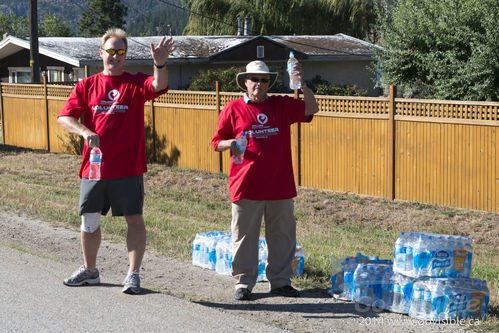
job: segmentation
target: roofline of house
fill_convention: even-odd
[[[46,49],[47,48],[39,47],[39,54],[41,54],[61,61],[72,65],[76,67],[81,67],[80,60],[75,58],[66,56],[60,54]],[[10,43],[21,48],[30,49],[30,44],[29,40],[27,40],[10,35],[0,41],[0,50],[6,45]]]

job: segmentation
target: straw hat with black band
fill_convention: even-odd
[[[242,72],[237,74],[236,79],[237,84],[243,91],[247,91],[245,83],[246,77],[247,79],[248,74],[266,74],[270,76],[270,80],[268,88],[269,89],[275,84],[278,74],[277,72],[270,72],[268,66],[262,61],[257,60],[251,62],[246,65],[246,72]]]

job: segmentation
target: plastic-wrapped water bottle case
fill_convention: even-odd
[[[327,291],[332,297],[350,300],[366,305],[406,314],[421,320],[442,321],[450,319],[461,319],[468,318],[483,319],[488,315],[489,291],[485,280],[469,278],[471,270],[472,249],[470,239],[465,237],[422,233],[406,233],[402,232],[394,247],[394,262],[360,254],[354,257],[347,257],[341,263],[341,268],[332,271],[331,280],[332,287]],[[333,268],[335,267],[336,258],[332,258]]]

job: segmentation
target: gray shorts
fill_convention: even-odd
[[[126,216],[138,214],[142,214],[143,210],[144,192],[143,175],[112,179],[106,179],[98,181],[89,180],[88,178],[82,178],[80,193],[79,214],[100,212],[105,216],[111,207],[113,216]]]

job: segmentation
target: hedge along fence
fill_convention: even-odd
[[[320,111],[311,123],[293,125],[292,134],[293,161],[296,180],[302,186],[419,202],[499,212],[499,126],[497,102],[471,102],[405,99],[396,98],[396,87],[390,87],[390,97],[371,98],[356,97],[316,96]],[[172,91],[146,104],[145,113],[148,154],[151,160],[186,168],[229,173],[229,152],[215,153],[210,143],[216,128],[218,115],[225,104],[240,97],[241,93],[222,93],[217,90],[212,92]],[[0,92],[3,142],[10,145],[67,153],[67,133],[57,125],[56,118],[72,88],[63,86],[7,84],[2,83]]]

